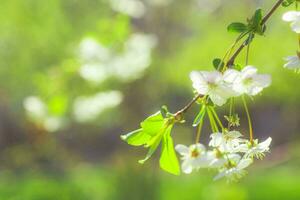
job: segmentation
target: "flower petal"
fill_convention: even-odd
[[[295,56],[289,56],[284,59],[288,62],[284,65],[284,68],[293,69],[295,69],[300,68],[300,60],[298,56],[297,55]]]
[[[269,138],[265,140],[265,141],[258,144],[258,146],[261,150],[262,149],[268,150],[271,143],[272,139],[270,136]]]
[[[189,148],[186,146],[181,144],[177,144],[179,145],[176,145],[175,150],[180,154],[184,156],[189,154]]]
[[[256,74],[257,72],[257,68],[256,68],[253,66],[246,66],[241,72],[242,79],[244,79],[252,76]]]
[[[229,69],[225,71],[223,77],[224,81],[229,83],[233,83],[238,77],[239,75],[240,77],[240,72],[236,70],[232,69]]]
[[[294,11],[288,11],[290,12],[286,12],[282,17],[282,20],[285,21],[290,22],[298,19],[298,18],[300,14],[300,12]]]
[[[246,168],[247,167],[251,164],[252,164],[253,160],[249,158],[245,158],[247,159],[242,159],[237,166],[237,169],[241,170]]]
[[[182,167],[182,171],[187,174],[190,174],[192,172],[193,168],[189,160],[185,160],[184,162],[183,160]]]
[[[221,172],[213,178],[214,181],[218,180],[222,178],[226,175],[226,171],[222,171],[224,172]]]
[[[293,22],[292,21],[291,26],[292,30],[297,33],[300,33],[300,20],[298,20]]]

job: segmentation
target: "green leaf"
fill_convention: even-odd
[[[160,143],[163,136],[163,134],[159,134],[151,140],[151,145],[149,145],[149,149],[147,154],[145,158],[141,160],[137,161],[141,164],[144,164],[153,154],[156,150]]]
[[[243,66],[240,64],[235,64],[233,67],[233,69],[240,71],[242,70]]]
[[[161,112],[158,112],[150,116],[141,123],[141,128],[142,126],[143,131],[150,135],[154,136],[155,135],[159,132],[165,122],[165,120],[162,115]]]
[[[203,120],[206,113],[206,107],[204,104],[201,108],[200,112],[198,114],[194,120],[193,125],[194,127],[198,126],[199,123]]]
[[[295,0],[286,0],[282,2],[282,6],[284,7],[288,7],[289,6],[295,2],[297,1]]]
[[[239,22],[234,22],[230,24],[230,26],[229,24],[227,28],[228,32],[242,33],[247,31],[248,30],[248,26],[246,24]]]
[[[139,129],[134,131],[133,131],[125,135],[123,135],[122,134],[121,139],[125,141],[129,144],[135,146],[140,146],[146,144],[152,137],[152,136],[146,133],[141,129]]]
[[[160,160],[160,167],[164,170],[170,173],[175,175],[179,175],[180,173],[180,169],[178,159],[175,152],[174,147],[173,140],[170,134],[172,127],[173,126],[169,126],[166,131],[163,137],[162,144],[162,150]]]
[[[224,65],[225,65],[223,61],[221,61],[223,60],[219,58],[215,58],[213,61],[213,65],[215,69],[219,71],[223,71]]]
[[[168,109],[167,106],[164,105],[162,106],[160,111],[163,117],[163,118],[167,118],[169,111],[168,113]]]
[[[147,148],[149,148],[146,156],[144,159],[137,161],[141,164],[144,164],[153,154],[156,150],[162,141],[162,151],[160,160],[160,164],[161,168],[170,173],[178,175],[180,172],[179,165],[174,148],[173,141],[170,135],[173,126],[176,121],[172,118],[163,118],[162,111],[154,114],[145,119],[141,124],[141,128],[120,137],[129,144],[135,146],[139,146],[143,145]]]
[[[259,26],[261,22],[263,17],[262,11],[263,10],[259,8],[259,9],[256,10],[254,14],[253,20],[253,24],[256,26]]]
[[[263,35],[266,29],[266,26],[264,25],[262,25],[263,14],[262,13],[262,9],[257,9],[254,14],[252,18],[249,23],[249,26],[253,33],[256,33],[260,35]]]

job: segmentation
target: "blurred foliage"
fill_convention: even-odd
[[[251,104],[255,127],[255,134],[260,138],[270,134],[274,139],[273,152],[267,162],[261,163],[261,167],[253,168],[245,180],[238,184],[228,185],[223,182],[211,182],[210,172],[202,171],[190,176],[173,177],[157,170],[151,163],[158,163],[154,160],[140,167],[135,161],[143,157],[145,151],[138,154],[120,141],[119,136],[137,127],[139,121],[149,114],[159,110],[161,105],[167,105],[173,113],[186,103],[193,95],[188,73],[192,70],[213,69],[212,58],[221,57],[233,41],[236,35],[227,32],[226,28],[231,21],[245,21],[259,5],[266,11],[274,1],[259,0],[130,0],[96,0],[53,0],[49,1],[21,0],[1,0],[0,5],[0,151],[0,199],[26,199],[35,200],[60,199],[64,200],[99,199],[201,199],[218,200],[235,199],[239,200],[256,199],[300,199],[299,176],[299,124],[300,94],[297,89],[299,74],[283,69],[283,57],[295,53],[298,45],[297,39],[286,24],[281,22],[281,14],[286,10],[282,7],[267,24],[266,36],[257,37],[251,47],[250,62],[264,73],[271,73],[274,83]],[[184,126],[176,126],[173,131],[175,143],[190,143],[193,130]],[[187,120],[191,122],[196,112],[187,115]],[[238,59],[239,64],[244,64],[244,53]],[[245,120],[242,115],[241,125]],[[203,141],[207,139],[204,133]]]

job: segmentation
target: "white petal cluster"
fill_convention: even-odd
[[[287,22],[291,22],[291,29],[295,32],[299,34],[300,32],[300,12],[296,11],[290,11],[286,12],[282,17],[282,20]]]
[[[208,96],[215,105],[221,106],[226,103],[227,99],[232,97],[239,96],[245,94],[252,96],[256,95],[271,84],[271,79],[270,75],[265,75],[257,74],[257,69],[252,66],[247,66],[241,71],[230,69],[226,70],[223,74],[218,71],[195,71],[191,72],[190,77],[193,83],[193,88],[200,94]]]
[[[209,71],[192,71],[190,75],[191,81],[192,79],[194,89],[200,94],[204,95],[208,95],[214,104],[221,106],[226,103],[227,99],[235,95],[234,91],[233,91],[229,85],[224,82],[223,76],[221,72],[217,71],[207,72]]]
[[[300,34],[300,12],[298,11],[288,11],[282,16],[282,20],[291,23],[290,25],[292,30],[293,31],[298,34]],[[286,60],[286,64],[284,65],[284,69],[285,68],[298,71],[300,68],[300,61],[299,54],[298,51],[296,55],[288,56],[285,58],[284,59]]]
[[[240,95],[245,94],[251,95],[249,96],[254,96],[261,92],[264,88],[268,87],[271,83],[271,79],[270,75],[262,74],[257,74],[257,68],[256,68],[252,66],[247,66],[240,71],[239,71],[232,69],[228,69],[224,74],[224,80],[227,82],[232,84],[232,89]]]
[[[285,58],[286,62],[286,65],[285,63],[284,68],[290,69],[292,70],[296,70],[300,69],[300,59],[298,55],[293,55],[295,56],[289,56]]]
[[[193,170],[197,170],[201,168],[205,168],[214,169],[218,171],[218,173],[213,180],[217,180],[226,177],[228,181],[235,181],[243,177],[247,173],[245,169],[251,164],[253,163],[254,158],[262,159],[264,157],[265,153],[269,151],[269,147],[271,143],[272,139],[270,137],[266,140],[260,143],[259,143],[257,139],[251,142],[248,140],[242,138],[242,134],[237,131],[229,131],[222,133],[212,133],[210,137],[211,138],[208,145],[211,148],[208,151],[203,144],[194,144],[188,147],[184,145],[180,144],[175,147],[176,151],[181,155],[182,163],[182,171],[185,173],[190,174]]]

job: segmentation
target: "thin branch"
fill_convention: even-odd
[[[199,94],[193,98],[186,106],[177,112],[175,113],[175,117],[181,117],[181,115],[188,111],[191,106],[200,98],[204,96],[200,94]],[[227,63],[228,68],[229,67],[233,65],[236,58],[238,56],[245,46],[247,46],[247,43],[248,37],[240,46],[229,60]],[[262,20],[261,25],[264,25],[277,9],[281,4],[284,0],[278,0],[272,8],[264,17]]]
[[[278,0],[276,3],[271,9],[263,18],[261,22],[261,25],[264,25],[273,14],[278,8],[284,0]],[[247,38],[239,47],[232,56],[227,63],[227,67],[231,67],[234,63],[237,56],[238,56],[245,46],[247,46]]]
[[[193,98],[192,101],[191,101],[183,108],[177,112],[176,111],[175,116],[179,116],[184,113],[188,111],[188,109],[200,98],[204,96],[200,94],[199,94]]]

